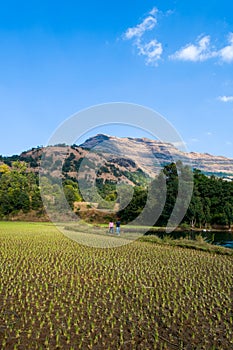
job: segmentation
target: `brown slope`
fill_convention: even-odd
[[[152,175],[159,170],[160,167],[173,161],[181,160],[185,164],[189,165],[193,168],[197,168],[206,173],[218,175],[224,174],[233,176],[233,159],[228,158],[221,156],[214,156],[207,153],[202,154],[194,152],[186,153],[179,150],[170,143],[166,143],[155,140],[151,140],[146,138],[121,138],[100,134],[89,139],[82,144],[81,147],[86,148],[91,148],[92,150],[114,154],[123,154],[131,159],[144,171],[148,174]]]

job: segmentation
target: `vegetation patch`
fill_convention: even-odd
[[[224,255],[233,256],[233,249],[223,247],[214,245],[209,243],[205,241],[201,235],[197,235],[195,240],[185,239],[187,238],[174,239],[170,236],[166,236],[162,239],[157,236],[144,236],[140,238],[141,243],[142,242],[146,242],[164,245],[167,245],[175,247],[179,247],[198,250],[207,252],[211,253]]]

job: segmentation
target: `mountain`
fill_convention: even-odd
[[[189,165],[190,167],[199,169],[207,175],[214,175],[222,177],[233,177],[233,159],[230,159],[223,156],[214,156],[207,153],[198,153],[194,152],[186,153],[181,151],[170,143],[165,143],[157,140],[153,140],[146,138],[122,138],[99,134],[90,138],[80,145],[83,149],[90,149],[94,152],[102,152],[106,154],[113,154],[126,157],[132,160],[144,172],[150,176],[153,176],[165,165],[178,160],[181,160],[183,164]]]
[[[97,181],[108,182],[123,182],[135,185],[139,185],[145,183],[147,179],[155,176],[166,165],[172,162],[179,160],[193,168],[197,168],[207,175],[214,175],[220,177],[224,177],[230,180],[233,179],[233,160],[222,156],[214,156],[206,153],[202,154],[193,152],[187,153],[181,151],[172,144],[146,138],[136,138],[126,137],[122,138],[100,134],[88,139],[81,145],[77,145],[67,146],[63,144],[50,147],[40,148],[33,148],[20,154],[19,156],[5,157],[0,157],[0,164],[5,163],[11,166],[12,162],[16,160],[25,161],[31,171],[38,172],[42,163],[42,171],[49,173],[53,176],[60,176],[77,180],[79,178],[96,178]],[[46,152],[46,161],[40,163],[44,152]]]
[[[14,155],[14,160],[24,161],[29,165],[29,169],[35,172],[38,172],[40,166],[40,172],[44,174],[48,174],[52,177],[56,178],[57,177],[69,178],[73,180],[77,180],[84,179],[91,182],[95,177],[97,181],[101,179],[102,182],[116,182],[120,181],[132,185],[141,185],[145,183],[149,177],[149,175],[143,172],[139,165],[129,158],[118,154],[103,152],[88,149],[75,145],[70,146],[62,145],[57,145],[44,148],[39,148],[24,152],[16,159]],[[10,165],[10,160],[8,159],[6,164]]]

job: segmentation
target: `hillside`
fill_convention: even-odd
[[[212,175],[233,179],[233,160],[222,156],[216,156],[205,153],[204,154],[192,152],[188,153],[182,152],[171,144],[145,138],[122,138],[100,134],[86,140],[83,144],[69,146],[63,145],[59,145],[48,148],[33,148],[18,155],[10,157],[0,157],[0,164],[4,163],[11,166],[12,161],[18,160],[27,162],[29,171],[38,172],[41,161],[42,153],[46,150],[46,163],[52,176],[59,176],[62,167],[62,173],[65,178],[71,178],[76,180],[83,177],[102,179],[103,182],[123,182],[135,185],[145,184],[148,177],[153,178],[166,165],[172,162],[179,160],[193,168],[197,168],[207,175]],[[82,171],[79,170],[82,163]]]
[[[223,156],[214,156],[207,153],[202,154],[193,152],[187,153],[182,152],[175,147],[170,143],[165,143],[155,140],[144,138],[121,138],[99,134],[85,141],[81,146],[82,148],[91,149],[97,152],[102,152],[111,154],[126,155],[146,173],[152,176],[160,170],[163,166],[175,161],[180,160],[185,164],[189,165],[190,167],[199,169],[206,174],[209,175],[213,174],[220,177],[227,176],[233,176],[233,159],[230,159]]]
[[[64,178],[68,178],[76,180],[85,178],[86,180],[90,180],[96,177],[97,181],[101,179],[104,182],[114,182],[119,181],[133,185],[139,185],[144,183],[148,177],[148,174],[143,172],[139,165],[129,158],[121,155],[92,151],[75,145],[69,146],[60,145],[42,149],[35,149],[25,152],[20,155],[19,160],[27,162],[30,170],[37,172],[42,164],[41,172],[48,173],[52,176],[55,177],[63,176]]]
[[[201,169],[193,171],[193,182],[194,188],[190,206],[182,222],[193,227],[212,227],[217,224],[230,229],[233,222],[233,181],[225,181],[213,176],[206,176],[203,172],[231,179],[232,175],[232,159],[202,154],[181,152],[172,145],[146,139],[118,138],[105,135],[97,135],[78,146],[59,145],[43,148],[34,148],[19,155],[0,158],[0,219],[7,220],[15,220],[32,219],[47,220],[46,211],[48,207],[54,220],[61,220],[70,219],[70,208],[83,219],[92,222],[105,222],[113,208],[121,218],[122,222],[130,222],[137,218],[143,210],[151,191],[149,212],[153,220],[157,209],[162,212],[157,222],[157,226],[166,226],[176,202],[178,187],[178,172],[185,175],[186,185],[189,185],[189,172],[185,164]],[[166,180],[166,197],[164,202],[162,187]],[[183,161],[184,165],[179,164],[178,170],[173,162],[179,160]],[[178,212],[182,210],[183,201],[179,201]],[[164,176],[156,176],[161,170]],[[39,179],[39,170],[42,175],[40,183]],[[125,186],[126,183],[133,186]],[[190,187],[185,186],[185,190]],[[148,216],[146,220],[148,225]]]

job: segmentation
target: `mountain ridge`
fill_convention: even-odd
[[[205,173],[210,174],[222,175],[224,174],[233,176],[233,159],[222,156],[215,156],[208,153],[186,152],[181,151],[171,143],[148,139],[149,138],[136,138],[126,137],[122,138],[103,134],[97,134],[97,135],[88,139],[80,145],[80,147],[94,150],[99,152],[103,151],[106,153],[111,153],[114,149],[116,153],[128,154],[144,171],[150,174],[152,172],[157,172],[160,167],[173,161],[181,160],[185,164],[193,168],[197,168]],[[144,158],[146,161],[141,160]]]
[[[66,146],[65,144],[45,147],[39,147],[23,152],[19,156],[5,157],[0,157],[0,164],[3,163],[10,165],[14,160],[25,161],[33,172],[39,172],[39,168],[41,164],[41,158],[45,150],[52,165],[50,169],[54,176],[59,172],[59,166],[64,162],[62,170],[63,175],[77,179],[80,165],[84,159],[88,160],[89,168],[86,163],[86,171],[93,174],[97,171],[97,177],[101,178],[105,181],[120,181],[127,182],[131,184],[137,184],[139,179],[141,180],[142,176],[152,178],[161,171],[164,166],[172,162],[180,161],[184,164],[200,170],[207,175],[214,175],[220,177],[224,177],[230,180],[233,179],[233,159],[222,156],[214,156],[208,153],[188,152],[181,151],[171,143],[154,140],[148,138],[118,137],[102,134],[97,134],[79,145]]]

